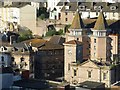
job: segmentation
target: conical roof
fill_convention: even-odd
[[[95,24],[94,29],[95,30],[107,30],[105,29],[109,27],[108,26],[107,21],[106,21],[104,16],[103,13],[104,12],[100,12],[99,16]]]
[[[71,26],[70,29],[80,29],[84,28],[84,24],[79,13],[77,11],[76,14],[74,18]]]

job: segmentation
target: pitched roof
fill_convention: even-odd
[[[104,87],[105,83],[97,82],[90,81],[86,81],[79,84],[81,85],[78,87],[88,88],[89,89],[93,88],[97,88],[103,85]]]
[[[11,67],[3,67],[1,68],[0,69],[0,74],[11,73],[13,73],[13,71]]]
[[[105,21],[105,18],[103,12],[100,12],[99,16],[95,24],[94,29],[95,30],[104,30],[109,27],[108,26],[106,19]]]
[[[40,46],[39,50],[44,50],[57,49],[63,49],[63,43],[65,42],[65,38],[62,37],[58,35],[54,35],[52,38],[41,47]]]
[[[70,29],[79,29],[84,28],[84,25],[80,15],[77,11],[76,14],[74,18],[71,26]]]
[[[82,45],[82,42],[76,40],[72,40],[64,43],[65,44],[73,44],[78,45]]]
[[[29,39],[31,40],[27,40],[19,43],[14,43],[13,46],[16,47],[26,47],[25,44],[30,45],[30,44],[34,47],[38,47],[44,44],[45,44],[46,40],[40,39]]]
[[[64,38],[59,35],[55,35],[53,36],[52,36],[50,40],[48,42],[55,44],[60,44],[61,45],[65,42],[65,38]]]

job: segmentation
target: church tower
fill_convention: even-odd
[[[71,63],[79,63],[83,62],[83,50],[82,43],[76,40],[70,40],[72,41],[65,42],[64,45],[64,75],[65,81],[66,79],[69,83],[68,79],[69,81],[71,77],[70,78],[71,66],[70,67]]]
[[[93,29],[92,28],[93,34],[91,37],[91,58],[90,56],[91,60],[95,60],[102,61],[106,62],[108,56],[106,56],[110,53],[108,49],[107,51],[107,47],[109,47],[109,45],[107,45],[107,35],[109,30],[108,29],[108,25],[103,14],[103,12],[100,12],[99,16],[97,20]]]
[[[89,49],[89,38],[87,34],[87,30],[86,30],[82,19],[80,14],[77,12],[76,13],[76,14],[74,18],[70,28],[69,29],[69,33],[66,33],[66,42],[70,41],[71,40],[77,40],[83,43],[83,51],[84,55],[83,53],[83,59],[88,59],[89,57],[90,52]]]

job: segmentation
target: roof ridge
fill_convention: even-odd
[[[70,41],[63,43],[66,44],[74,44],[81,45],[82,43],[82,42],[75,40],[70,40]]]

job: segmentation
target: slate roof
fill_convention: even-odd
[[[26,80],[28,79],[22,79],[24,80],[15,81],[13,85],[14,86],[22,87],[26,88],[37,89],[46,89],[50,87],[48,83],[46,81],[38,80],[31,80],[33,79],[29,80],[30,79]]]
[[[71,29],[80,29],[84,28],[84,24],[80,15],[77,11],[76,14],[72,22],[72,24],[70,28]]]
[[[62,37],[58,35],[54,35],[54,37],[53,35],[49,41],[49,43],[58,44],[62,45],[65,41],[65,38]]]
[[[82,45],[82,42],[76,40],[72,40],[64,43],[65,44],[69,44],[78,45]]]
[[[12,2],[12,5],[7,5],[3,7],[15,7],[19,8],[23,7],[27,5],[30,5],[30,2]]]
[[[102,88],[106,87],[105,86],[105,84],[100,82],[87,81],[86,81],[82,83],[80,83],[79,87],[87,88],[90,89],[95,88],[99,88],[100,86],[104,86]]]
[[[69,11],[75,11],[79,8],[80,11],[85,11],[89,9],[90,9],[91,12],[95,12],[100,10],[99,9],[95,10],[94,7],[95,6],[101,6],[103,12],[120,12],[120,3],[113,3],[99,2],[81,2],[77,4],[77,2],[68,2],[66,6],[70,6],[70,8],[69,9],[65,9],[65,8],[64,6],[61,10],[62,12]],[[81,6],[85,6],[85,9],[80,9]],[[111,9],[113,7],[115,6],[117,8],[115,10]]]
[[[47,42],[42,46],[38,49],[40,50],[44,50],[57,49],[63,49],[64,48],[62,44],[65,42],[65,39],[62,37],[58,35],[53,36],[48,42]]]
[[[103,12],[100,12],[100,13],[97,20],[96,21],[94,28],[94,30],[106,30],[108,27],[107,21],[105,19]]]
[[[62,2],[58,2],[57,6],[63,6],[65,4]]]
[[[11,73],[13,73],[13,71],[11,67],[2,67],[4,68],[0,68],[0,74]]]
[[[27,40],[19,43],[14,43],[13,46],[16,47],[25,47],[26,49],[25,43],[26,45],[30,45],[30,44],[34,47],[39,47],[45,43],[46,41],[47,40],[39,39],[29,39],[31,40]]]

